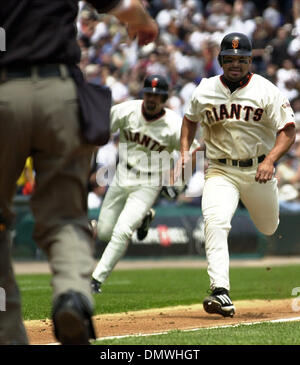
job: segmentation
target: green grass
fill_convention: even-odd
[[[167,334],[146,336],[141,337],[135,336],[119,339],[106,339],[93,343],[100,345],[191,345],[252,345],[300,345],[300,339],[299,322],[291,322],[289,323],[266,323],[250,325],[239,325],[235,327],[226,328],[202,329],[195,331],[172,331]]]
[[[50,287],[51,276],[46,274],[41,274],[29,275],[17,275],[17,281],[19,285],[22,301],[22,306],[23,316],[25,320],[41,319],[50,317],[51,309],[51,285]]]
[[[169,269],[121,270],[115,270],[103,286],[103,294],[95,296],[95,314],[114,313],[170,306],[200,303],[206,294],[209,284],[207,273],[205,269]],[[276,266],[271,269],[261,268],[232,268],[230,273],[231,281],[231,295],[233,300],[254,299],[271,299],[292,298],[291,293],[293,288],[300,287],[300,266]],[[40,275],[18,275],[17,279],[21,291],[24,320],[49,318],[51,313],[51,276],[46,274]]]

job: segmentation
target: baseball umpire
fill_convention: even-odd
[[[252,48],[251,41],[242,33],[229,33],[222,39],[219,56],[219,61],[223,69],[223,75],[202,80],[195,90],[183,120],[181,135],[181,154],[188,150],[194,137],[197,123],[201,123],[209,165],[206,175],[202,199],[202,207],[205,224],[205,243],[211,294],[203,300],[203,305],[206,312],[220,314],[226,317],[235,315],[235,308],[229,295],[230,286],[229,279],[229,256],[227,239],[231,226],[231,221],[240,199],[248,210],[252,219],[259,231],[266,235],[272,235],[279,225],[279,210],[277,182],[274,176],[274,163],[289,150],[294,141],[295,135],[294,114],[289,102],[276,86],[261,76],[250,72]],[[180,170],[188,160],[183,158],[178,162],[176,175],[180,174]]]
[[[0,311],[0,344],[28,344],[28,338],[22,321],[20,297],[11,262],[11,251],[10,230],[13,220],[11,205],[18,177],[22,170],[27,157],[32,155],[36,172],[36,185],[31,204],[35,219],[35,231],[34,236],[37,243],[46,253],[52,270],[53,302],[53,311],[52,315],[56,337],[63,344],[89,344],[89,339],[96,337],[92,323],[93,301],[90,285],[90,277],[93,268],[92,247],[93,241],[89,227],[86,208],[87,202],[86,188],[93,146],[83,143],[75,83],[69,74],[69,67],[78,64],[80,60],[80,50],[76,41],[75,22],[78,12],[78,0],[12,0],[0,9],[0,25],[6,32],[6,52],[0,52],[0,169],[3,173],[0,180],[0,287],[4,289],[6,296],[6,311]],[[89,0],[99,12],[110,12],[127,25],[130,38],[137,36],[140,44],[147,44],[157,36],[158,28],[139,0]]]
[[[117,263],[124,254],[134,231],[138,228],[138,236],[142,238],[154,216],[151,207],[155,202],[162,188],[163,182],[161,175],[170,173],[171,165],[162,166],[159,161],[154,159],[156,153],[166,153],[170,154],[175,150],[180,151],[180,133],[182,120],[180,116],[170,109],[166,108],[164,105],[168,98],[168,82],[162,75],[149,75],[144,79],[143,100],[131,100],[113,106],[111,110],[111,131],[116,132],[119,128],[119,162],[114,179],[107,192],[101,207],[98,223],[98,236],[101,241],[108,243],[101,258],[92,275],[92,285],[94,293],[101,292],[100,286],[107,278]],[[195,139],[190,149],[194,156],[199,147],[198,143]],[[145,216],[144,224],[140,225]]]

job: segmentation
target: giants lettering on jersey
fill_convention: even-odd
[[[128,130],[123,129],[124,135],[127,141],[129,141],[137,143],[153,151],[155,151],[162,152],[167,147],[161,145],[150,137],[146,135],[141,135],[139,132],[133,133]]]
[[[250,106],[241,106],[243,105],[233,103],[229,108],[224,104],[222,104],[218,107],[214,107],[210,110],[205,110],[206,117],[208,124],[212,124],[216,122],[221,122],[228,119],[243,120],[247,122],[250,120],[257,122],[261,120],[264,110],[260,108],[254,108]]]

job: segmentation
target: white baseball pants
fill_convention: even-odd
[[[204,186],[202,201],[202,207],[205,226],[205,241],[206,253],[208,264],[208,274],[210,278],[210,286],[212,290],[220,286],[230,290],[229,269],[228,235],[231,228],[231,220],[237,208],[240,199],[248,210],[251,218],[258,230],[266,235],[272,235],[276,230],[279,223],[279,207],[277,181],[274,177],[265,184],[261,184],[255,181],[257,166],[246,168],[224,165],[220,163],[211,163],[208,169]]]
[[[155,202],[162,187],[154,186],[139,186],[125,187],[112,184],[109,188],[102,204],[98,222],[98,236],[100,240],[108,243],[99,262],[96,267],[92,275],[97,280],[102,283],[105,281],[117,263],[125,253],[133,233],[140,225],[145,215]]]

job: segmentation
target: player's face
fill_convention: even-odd
[[[148,93],[144,93],[143,100],[144,98],[144,107],[146,112],[151,115],[154,115],[160,112],[164,105],[163,96],[164,95]]]
[[[247,56],[223,56],[223,58],[222,67],[224,72],[224,76],[229,80],[235,82],[233,81],[238,81],[244,77],[249,71],[252,62],[252,58]]]

